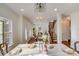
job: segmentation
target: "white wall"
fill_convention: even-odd
[[[27,17],[23,16],[23,32],[24,33],[23,36],[25,40],[27,40],[28,41],[32,35],[32,31],[34,31],[32,30],[33,29],[33,23],[31,21],[29,21],[29,19]],[[27,36],[25,35],[25,28],[27,30]],[[26,38],[27,37],[27,38]]]
[[[22,15],[20,15],[19,25],[18,28],[19,28],[18,31],[19,34],[18,34],[20,42],[21,43],[26,43],[26,41],[28,41],[32,35],[32,31],[33,25],[29,20],[28,18]],[[26,34],[24,33],[27,32]]]
[[[76,13],[72,13],[71,16],[71,47],[74,48],[74,43],[75,41],[79,41],[79,12],[74,12]]]
[[[19,16],[9,8],[3,4],[0,4],[0,16],[1,16],[8,19],[13,21],[13,42],[15,47],[18,42],[19,42],[18,37],[18,30],[17,26],[18,28],[18,23],[17,23],[19,19]]]
[[[23,27],[22,29],[23,23],[23,19],[21,15],[19,15],[20,17],[19,18],[18,25],[17,29],[18,27],[18,38],[21,44],[22,40],[22,31]]]

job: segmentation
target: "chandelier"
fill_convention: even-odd
[[[40,12],[46,11],[45,10],[45,3],[36,3],[35,6],[35,11]]]

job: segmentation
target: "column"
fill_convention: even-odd
[[[57,44],[62,44],[62,18],[61,14],[57,14]]]

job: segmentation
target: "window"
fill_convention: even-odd
[[[11,46],[13,44],[13,40],[12,37],[13,39],[12,30],[12,20],[6,20],[4,24],[4,33],[5,37],[4,35],[5,40],[4,41],[8,43],[8,46]]]
[[[0,44],[4,43],[3,42],[3,21],[0,20]]]
[[[7,19],[2,17],[0,17],[0,43],[2,43],[4,39],[4,43],[5,42],[9,45],[7,46],[11,46],[13,43],[13,37],[12,33],[13,35],[12,30],[12,20]],[[3,36],[3,34],[4,34],[4,35]]]

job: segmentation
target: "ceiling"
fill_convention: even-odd
[[[56,8],[57,8],[57,12],[65,15],[68,15],[74,12],[79,10],[79,4],[75,3],[74,4],[72,3],[68,4],[70,3],[45,3],[45,10],[43,12],[39,13],[36,11],[35,10],[35,3],[9,3],[11,4],[7,3],[4,5],[6,5],[16,12],[18,14],[22,14],[30,19],[33,23],[37,21],[39,22],[40,20],[37,19],[37,17],[41,17],[41,21],[43,22],[47,22],[53,20],[54,17],[55,19],[56,13],[54,10]],[[20,9],[24,9],[23,13],[22,11],[21,13]]]

